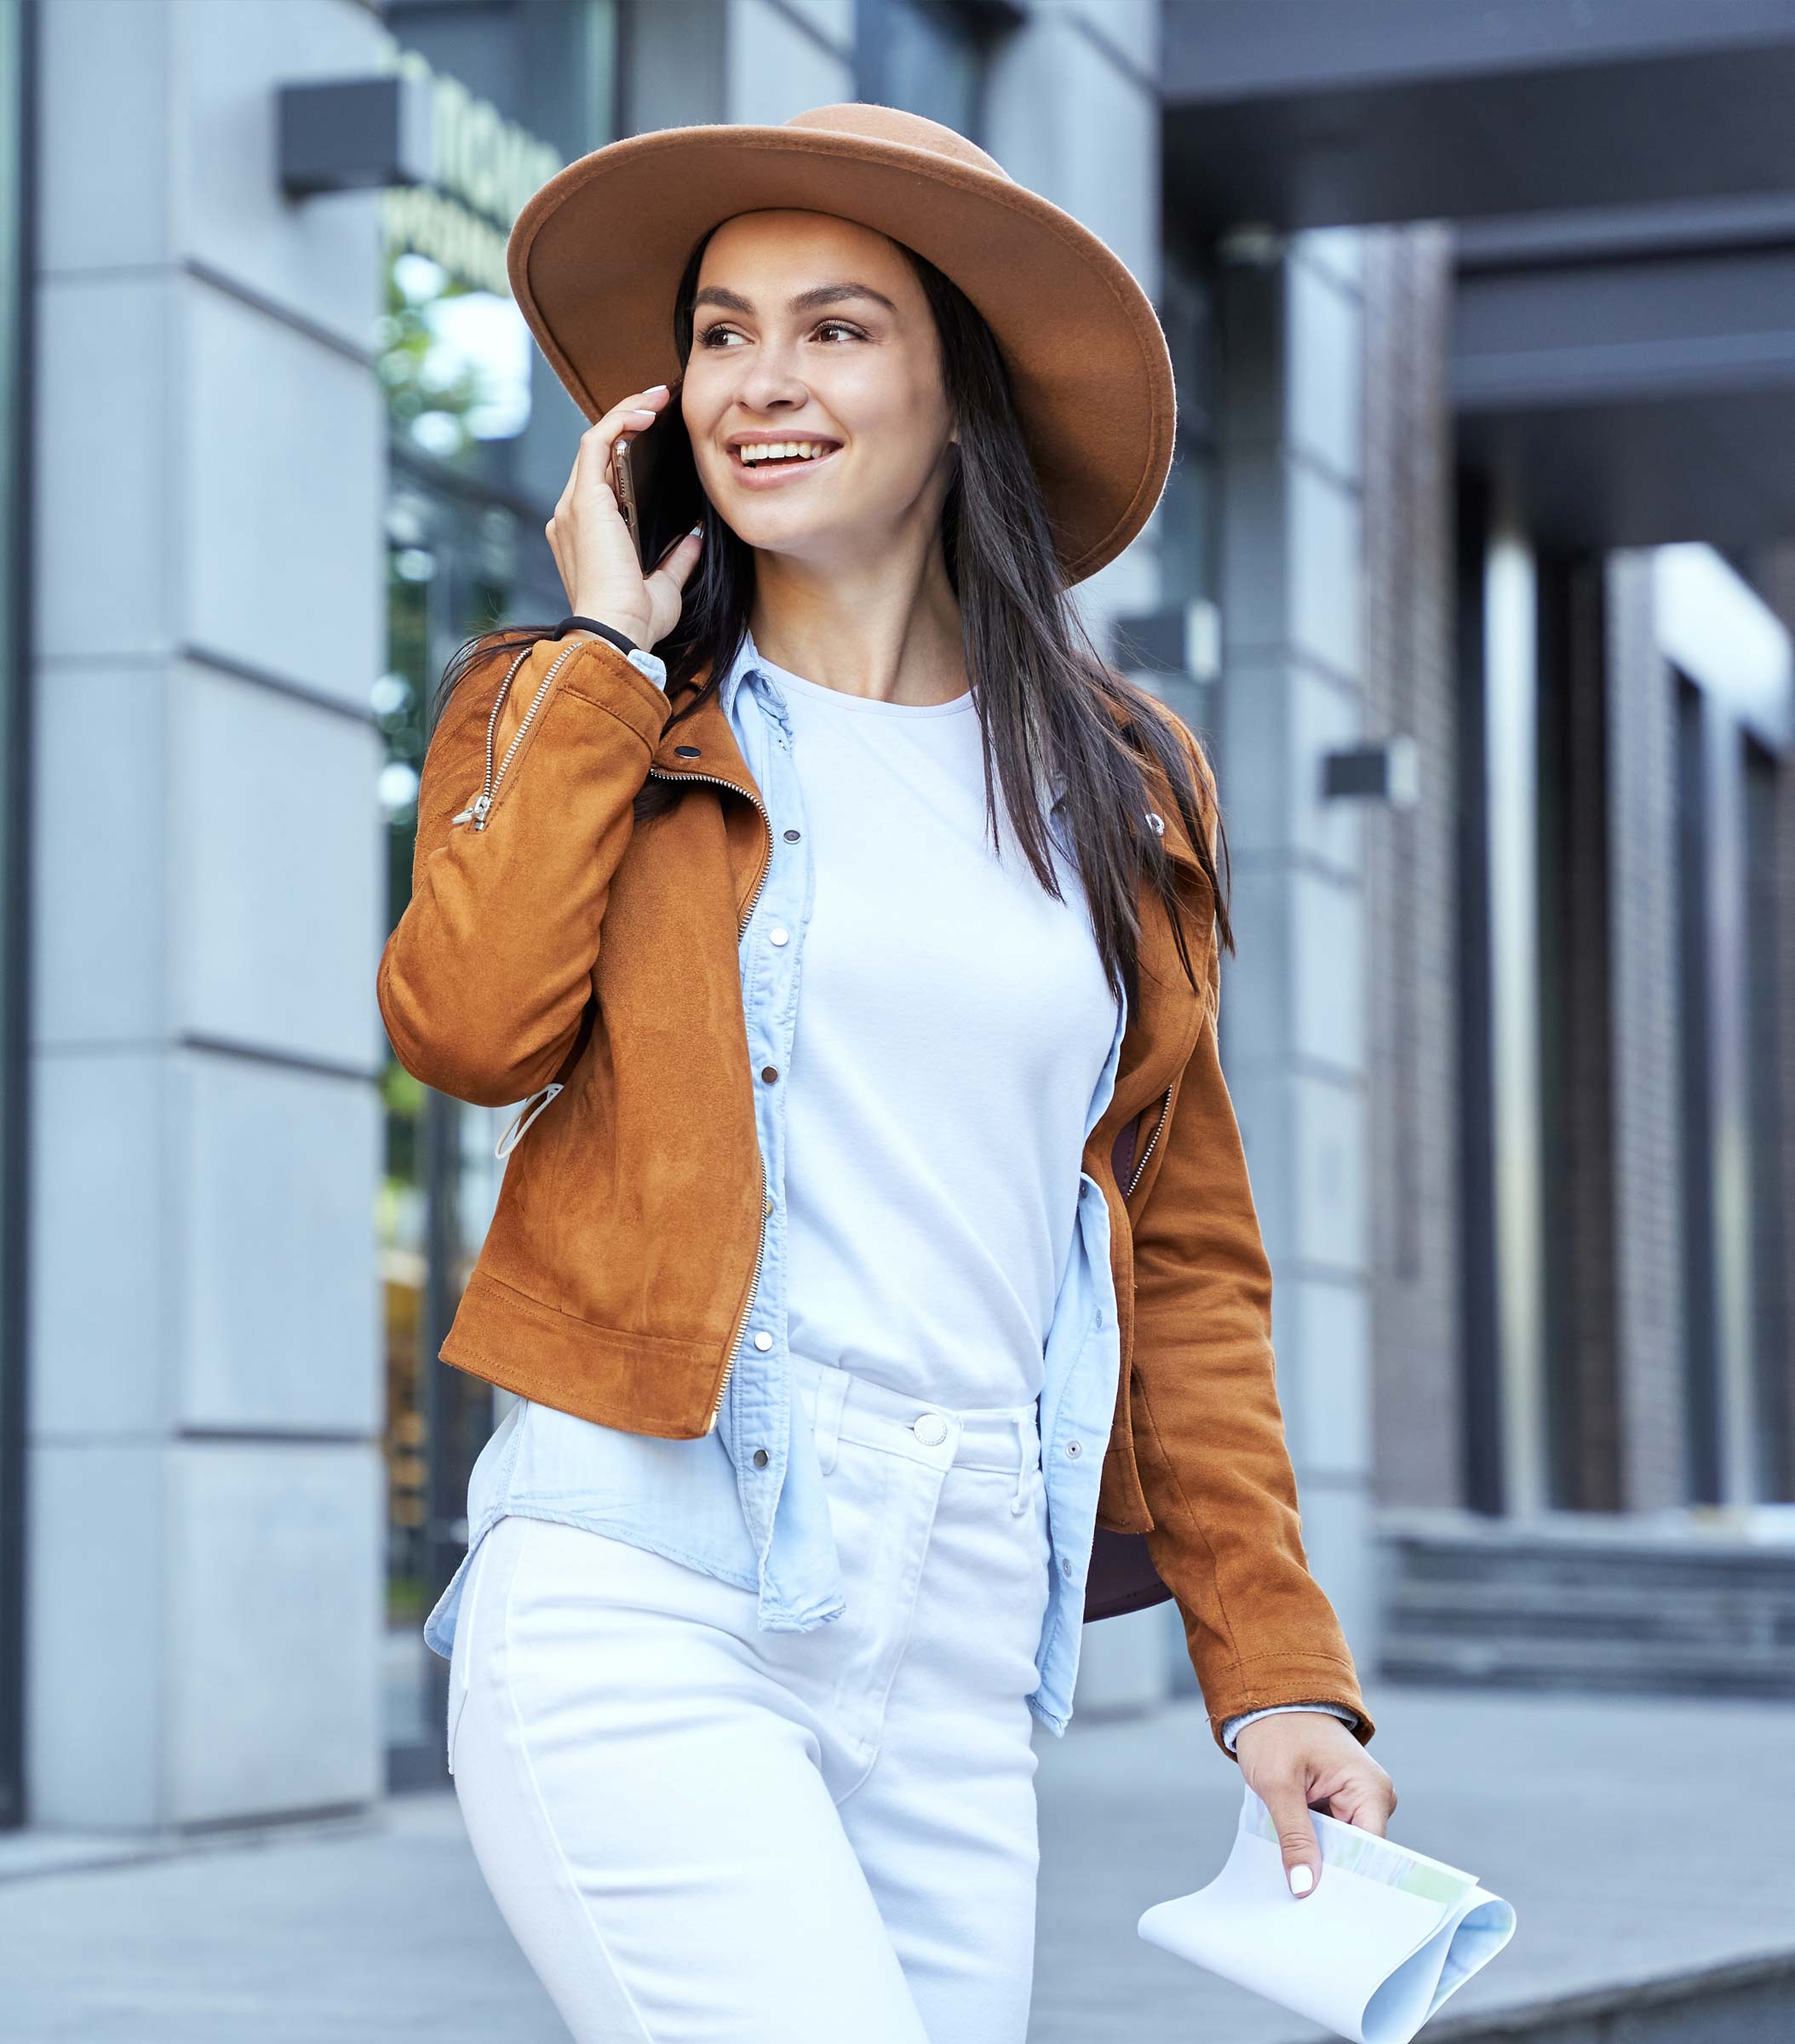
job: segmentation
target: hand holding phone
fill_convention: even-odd
[[[684,584],[698,557],[701,543],[697,533],[685,531],[645,574],[637,536],[642,526],[639,473],[631,461],[628,479],[618,477],[614,464],[618,446],[652,427],[672,395],[665,385],[630,394],[582,433],[570,478],[545,530],[572,611],[612,624],[645,647],[651,647],[671,631],[680,615]],[[628,490],[631,511],[624,513],[620,479]]]

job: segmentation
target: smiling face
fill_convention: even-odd
[[[781,209],[739,215],[720,225],[706,245],[697,285],[691,347],[680,395],[703,487],[725,521],[747,544],[822,567],[846,566],[911,536],[932,540],[951,474],[953,424],[942,379],[939,342],[922,284],[900,248],[876,232],[827,215]]]

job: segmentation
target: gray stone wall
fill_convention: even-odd
[[[1305,1550],[1363,1668],[1376,1666],[1378,1611],[1370,1544],[1370,1332],[1368,1260],[1365,873],[1362,805],[1323,799],[1326,754],[1357,743],[1367,726],[1364,592],[1362,237],[1333,232],[1296,236],[1281,250],[1247,239],[1230,250],[1220,278],[1219,444],[1223,671],[1219,774],[1232,853],[1238,953],[1223,968],[1222,1048],[1275,1279],[1274,1319],[1280,1393],[1300,1497]]]
[[[288,0],[276,13],[185,0],[47,0],[40,41],[33,685],[37,699],[34,789],[26,1682],[28,1816],[39,1825],[181,1830],[369,1802],[382,1788],[378,1662],[384,1536],[373,1195],[379,1167],[380,1025],[371,991],[382,926],[378,739],[369,694],[383,658],[384,405],[370,351],[380,281],[377,199],[365,193],[295,205],[276,184],[272,98],[279,83],[373,72],[379,21],[352,0]]]

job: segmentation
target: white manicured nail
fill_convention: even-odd
[[[1311,1869],[1305,1863],[1298,1863],[1290,1869],[1288,1878],[1293,1892],[1299,1896],[1306,1895],[1315,1884]]]

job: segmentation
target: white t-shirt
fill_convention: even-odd
[[[1027,1404],[1041,1390],[1043,1351],[1074,1231],[1087,1108],[1117,1021],[1075,870],[1055,850],[1064,902],[1044,892],[1014,840],[999,789],[1000,860],[988,838],[975,696],[923,706],[867,701],[761,663],[784,691],[793,724],[793,755],[814,863],[816,893],[804,940],[786,1106],[789,1341],[793,1351],[955,1409]]]

